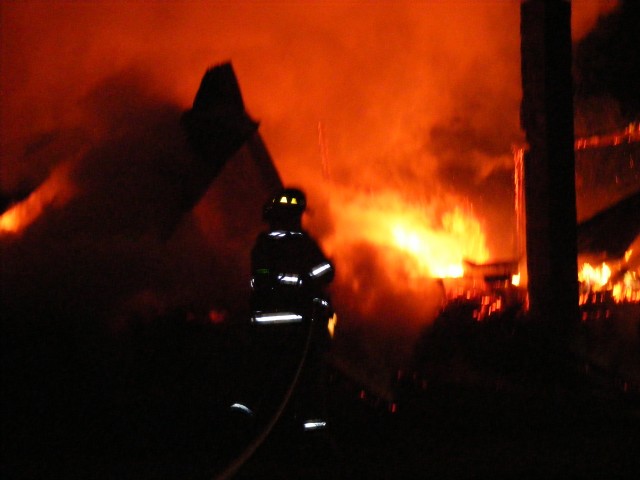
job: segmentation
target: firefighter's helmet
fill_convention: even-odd
[[[264,219],[269,220],[279,217],[289,217],[291,218],[300,217],[306,209],[306,196],[302,190],[295,188],[284,188],[277,192],[266,204],[264,208]]]

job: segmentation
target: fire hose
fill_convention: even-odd
[[[226,480],[232,478],[244,464],[248,461],[267,438],[282,416],[288,404],[299,381],[307,356],[311,342],[313,331],[313,315],[310,322],[308,322],[308,330],[303,351],[299,362],[291,381],[281,401],[276,408],[274,413],[265,426],[238,456],[232,460],[230,464],[220,473],[213,478],[216,480]]]

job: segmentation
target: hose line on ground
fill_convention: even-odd
[[[313,318],[308,324],[308,332],[305,343],[305,346],[301,356],[300,361],[291,382],[280,404],[272,417],[263,429],[244,450],[241,454],[237,457],[226,467],[224,471],[214,477],[214,480],[227,480],[233,477],[238,471],[251,457],[264,442],[282,415],[297,385],[307,356],[313,331]]]

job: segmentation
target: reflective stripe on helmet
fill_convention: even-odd
[[[326,428],[326,421],[315,419],[311,420],[309,420],[305,422],[304,421],[303,427],[305,431],[308,431],[322,429]]]

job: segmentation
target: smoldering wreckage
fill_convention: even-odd
[[[139,195],[144,201],[133,199],[89,198],[89,206],[104,201],[105,207],[123,211],[100,218],[100,211],[88,211],[83,193],[47,193],[47,181],[35,190],[3,200],[5,212],[0,219],[3,253],[3,384],[4,471],[8,478],[78,474],[88,478],[209,478],[215,474],[229,475],[230,451],[239,433],[225,423],[224,415],[251,358],[239,358],[251,339],[244,325],[249,278],[248,251],[262,228],[261,205],[283,184],[258,130],[258,123],[248,115],[230,62],[207,70],[190,110],[179,116],[186,138],[168,139],[141,173],[156,175],[145,182],[124,183],[113,195]],[[336,438],[300,449],[287,426],[278,427],[251,463],[247,455],[235,459],[233,473],[251,478],[274,474],[340,478],[381,468],[387,473],[391,460],[385,443],[392,440],[405,454],[418,453],[409,419],[428,411],[431,440],[421,439],[436,454],[451,447],[435,445],[450,428],[451,414],[434,421],[432,411],[449,412],[443,399],[454,393],[464,405],[466,428],[484,430],[488,425],[468,413],[468,403],[477,405],[478,391],[496,393],[508,391],[520,401],[530,395],[509,376],[525,352],[537,357],[540,345],[516,332],[521,326],[526,292],[513,279],[522,264],[517,260],[483,265],[467,262],[464,278],[442,280],[444,306],[432,329],[413,341],[410,354],[372,356],[363,343],[377,342],[388,333],[347,332],[331,358],[331,405],[337,421]],[[626,260],[611,279],[596,284],[593,275],[583,282],[582,319],[606,329],[612,318],[637,314],[638,286],[629,254],[640,234],[638,192],[583,222],[577,230],[580,254]],[[219,233],[209,240],[223,254],[197,268],[218,274],[206,292],[216,291],[215,306],[187,295],[160,306],[155,297],[167,286],[158,281],[139,291],[141,280],[152,271],[157,276],[177,265],[150,266],[166,255],[179,255],[189,241],[189,214],[205,197],[217,207]],[[632,397],[640,386],[634,372],[619,369],[613,378],[602,373],[611,363],[584,362],[586,370],[601,372],[597,378]],[[266,396],[281,398],[299,363],[293,360],[265,384]],[[91,217],[71,246],[65,240],[65,229],[71,226],[69,216]],[[512,428],[498,406],[478,406],[498,429]],[[414,459],[395,473],[446,472],[447,464],[437,468]],[[95,253],[90,238],[97,235],[108,237],[117,246],[108,254]],[[599,345],[591,345],[587,334],[577,349],[601,359]],[[47,291],[40,291],[29,282],[34,274],[46,277]],[[138,246],[131,252],[127,236],[143,237],[144,259]],[[568,404],[556,411],[547,410],[549,425],[568,412]],[[297,450],[298,460],[283,459],[282,446]],[[545,359],[526,374],[528,381],[540,375]],[[615,285],[628,286],[619,299],[613,298]],[[627,417],[611,415],[606,419],[616,425]],[[344,425],[353,423],[360,427],[360,436]],[[637,467],[621,454],[625,469]],[[197,259],[183,257],[188,267],[197,265]],[[558,376],[568,375],[569,367],[560,366]],[[431,395],[448,384],[445,396]],[[476,363],[477,368],[460,367],[460,362]],[[376,463],[367,450],[376,451],[380,458]],[[301,353],[294,347],[286,354],[295,357]],[[102,281],[119,283],[104,290]],[[463,383],[473,385],[472,391],[460,390]],[[486,450],[472,451],[470,457],[486,454]],[[583,445],[579,443],[569,450],[575,454]],[[562,460],[566,472],[573,462]],[[374,440],[383,431],[386,441]],[[474,450],[463,441],[460,449]],[[79,168],[74,175],[90,175]],[[43,264],[31,260],[49,257]],[[340,451],[348,443],[353,451]],[[587,416],[597,407],[588,406]]]

